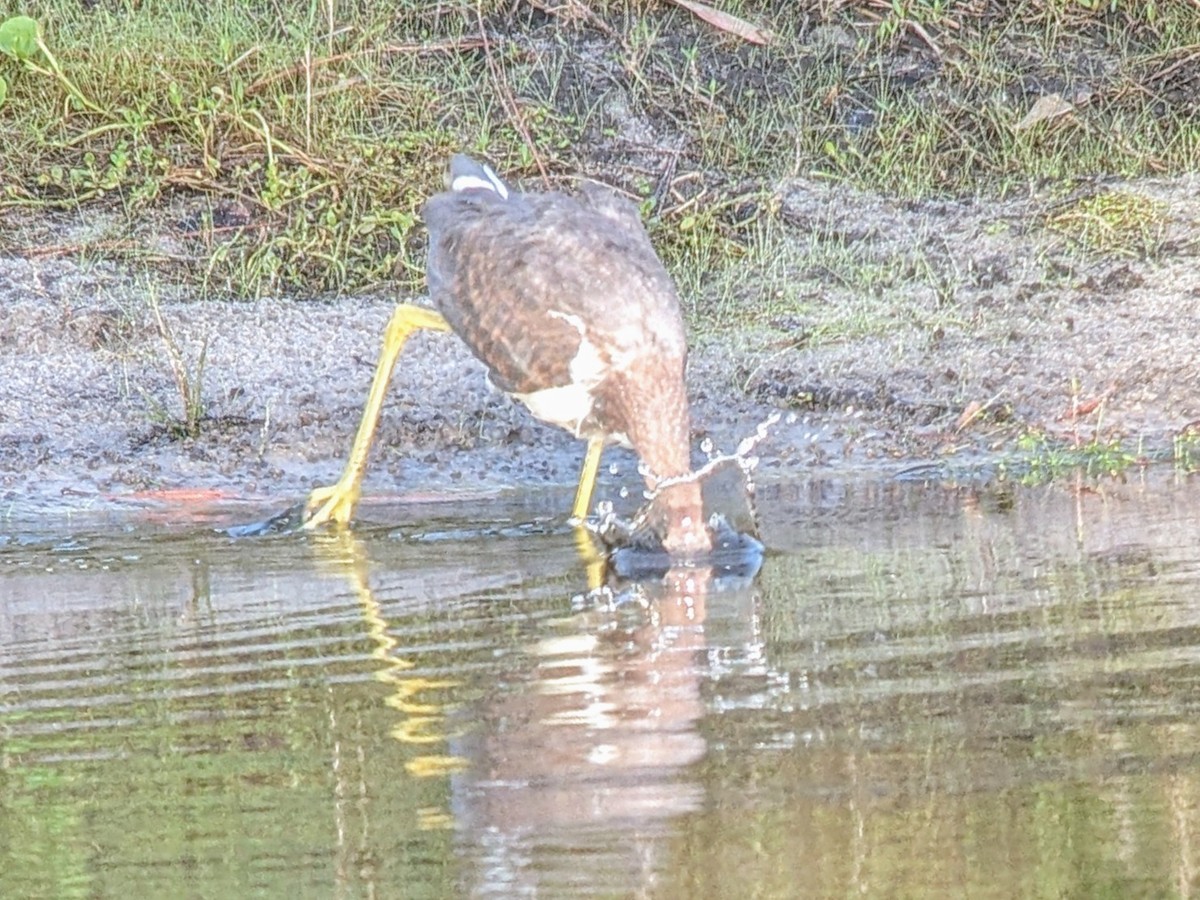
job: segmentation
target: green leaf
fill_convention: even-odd
[[[5,101],[7,93],[7,83],[4,77],[0,74],[0,107],[2,107]]]
[[[28,59],[36,54],[38,50],[39,25],[35,20],[27,16],[14,16],[0,24],[0,51],[20,60]]]

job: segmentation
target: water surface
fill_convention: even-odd
[[[199,525],[159,510],[0,523],[0,897],[460,896],[869,897],[1187,897],[1196,883],[1200,839],[1200,482],[1164,475],[1140,481],[1026,487],[827,481],[761,487],[759,505],[768,556],[753,583],[689,570],[615,589],[625,601],[613,609],[592,596],[570,532],[544,514],[559,502],[399,508],[353,537],[282,536],[233,540],[212,527],[250,514],[230,509]]]

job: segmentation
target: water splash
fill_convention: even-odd
[[[634,570],[658,569],[669,563],[670,558],[662,546],[661,537],[648,523],[655,498],[663,491],[676,484],[705,481],[728,466],[737,466],[751,532],[757,532],[757,512],[754,501],[755,489],[753,474],[759,463],[755,450],[781,418],[780,413],[773,413],[755,426],[753,432],[741,440],[732,453],[718,453],[711,438],[705,438],[700,445],[708,460],[696,470],[677,477],[659,479],[643,463],[637,470],[655,488],[643,490],[644,503],[631,518],[618,515],[611,501],[600,501],[595,508],[595,515],[582,524],[611,552],[624,552],[628,557],[625,562]],[[711,558],[734,569],[758,568],[747,564],[750,559],[760,559],[763,548],[753,533],[742,533],[720,513],[714,511],[706,523],[713,540]],[[629,491],[622,489],[620,496],[626,498]]]
[[[673,485],[704,480],[726,465],[732,463],[739,467],[744,477],[747,491],[752,495],[754,491],[753,473],[759,462],[759,457],[752,455],[756,446],[768,437],[771,429],[781,420],[780,412],[773,412],[755,427],[754,432],[741,440],[733,454],[714,453],[712,440],[706,437],[700,446],[709,460],[698,469],[683,475],[659,480],[644,464],[639,466],[638,472],[657,485],[654,491],[646,490],[643,495],[649,501],[665,488]]]

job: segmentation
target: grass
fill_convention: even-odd
[[[563,4],[476,0],[387,4],[213,2],[40,0],[21,8],[41,26],[42,44],[0,57],[6,87],[0,121],[9,137],[0,148],[0,207],[116,213],[115,231],[137,244],[167,238],[173,251],[144,258],[216,293],[252,296],[275,291],[356,291],[393,280],[413,290],[421,283],[420,202],[440,185],[445,157],[459,148],[486,155],[503,171],[536,182],[559,183],[575,172],[599,173],[642,199],[671,268],[728,271],[765,246],[761,234],[775,226],[774,185],[784,176],[805,175],[905,198],[1011,194],[1042,184],[1184,171],[1200,156],[1200,103],[1193,56],[1200,43],[1200,16],[1191,2],[869,0],[819,5],[811,17],[795,15],[791,4],[725,0],[714,5],[773,30],[774,44],[756,48],[709,27],[682,9],[652,0],[578,0]],[[1021,126],[1037,99],[1050,94],[1062,99],[1056,115]]]
[[[1170,446],[1146,446],[1140,442],[1133,443],[1114,438],[1095,438],[1082,441],[1052,437],[1042,432],[1029,432],[1021,436],[1001,466],[1004,475],[1026,483],[1043,483],[1060,480],[1069,475],[1081,474],[1088,477],[1120,477],[1131,470],[1161,463],[1169,464],[1177,471],[1192,473],[1200,470],[1200,433],[1190,427],[1175,436]]]
[[[189,356],[183,349],[163,312],[156,292],[152,287],[149,292],[149,304],[176,390],[179,404],[179,416],[172,416],[164,406],[158,403],[148,393],[144,395],[152,410],[154,419],[160,423],[171,436],[180,439],[198,437],[207,412],[204,396],[204,379],[209,341],[207,334],[203,337],[197,350]]]
[[[763,48],[724,34],[665,0],[402,0],[396,4],[161,0],[41,0],[17,9],[37,21],[0,26],[0,209],[88,223],[86,229],[5,230],[0,250],[123,259],[185,283],[192,292],[241,297],[424,288],[420,203],[441,186],[446,158],[460,149],[486,156],[507,176],[535,186],[568,184],[581,174],[613,182],[641,204],[656,243],[677,278],[697,340],[734,334],[759,348],[765,364],[795,347],[814,348],[902,331],[917,342],[975,326],[957,319],[956,292],[973,277],[936,253],[936,235],[865,241],[850,222],[787,220],[780,186],[794,177],[902,201],[1039,194],[1060,200],[1037,224],[1094,256],[1153,256],[1165,237],[1165,213],[1159,204],[1109,181],[1190,171],[1200,153],[1200,4],[1109,0],[827,0],[799,17],[791,0],[713,0],[713,5],[771,30],[775,41]],[[153,413],[176,438],[195,437],[204,426],[206,345],[184,352],[152,296],[151,309],[179,401]],[[1076,467],[1106,473],[1138,462],[1141,453],[1098,441],[1062,445],[1031,434],[1017,450],[1037,475]],[[1176,441],[1176,464],[1191,466],[1196,440],[1189,434]]]
[[[1141,257],[1152,256],[1162,244],[1168,226],[1163,204],[1138,194],[1122,190],[1110,190],[1086,196],[1063,205],[1047,217],[1046,227],[1065,238],[1075,246],[1095,255]]]
[[[1119,440],[1095,439],[1080,442],[1054,439],[1042,433],[1027,433],[1018,440],[1013,460],[1009,464],[1010,471],[1024,480],[1035,482],[1056,480],[1069,473],[1082,472],[1089,476],[1106,476],[1117,475],[1135,466],[1148,464],[1150,460],[1139,448],[1131,447]]]

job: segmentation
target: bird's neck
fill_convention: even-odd
[[[688,556],[705,553],[711,550],[711,539],[707,528],[704,514],[701,487],[698,481],[686,480],[664,485],[655,496],[651,509],[652,523],[663,537],[663,543],[666,550],[673,555]]]

